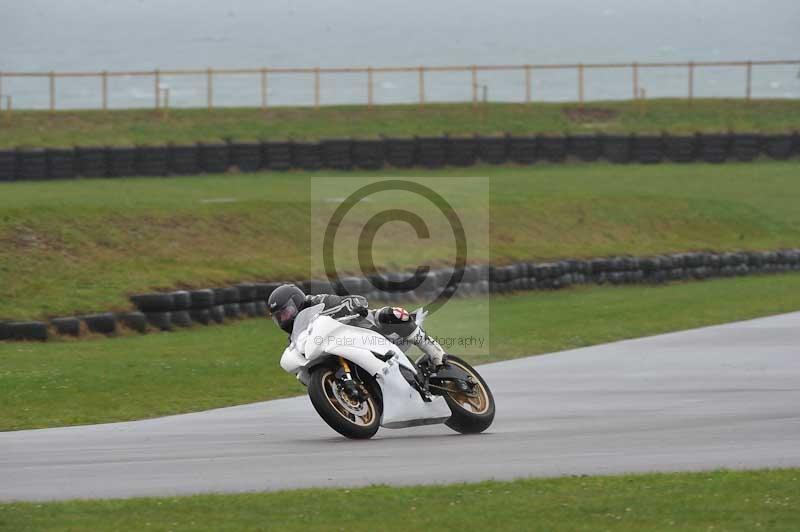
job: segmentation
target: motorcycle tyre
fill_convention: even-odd
[[[308,394],[313,406],[322,419],[333,429],[340,434],[351,439],[369,439],[379,430],[382,413],[382,404],[374,391],[375,387],[368,383],[364,383],[372,399],[375,408],[374,419],[370,425],[358,425],[343,417],[330,403],[324,389],[323,378],[330,368],[329,366],[322,366],[317,368],[311,373],[308,388]]]

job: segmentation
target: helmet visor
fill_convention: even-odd
[[[272,313],[272,319],[279,327],[283,329],[294,320],[298,313],[298,309],[294,301],[290,299],[283,307],[277,310]]]

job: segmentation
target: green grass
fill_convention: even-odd
[[[0,431],[128,420],[227,406],[305,393],[302,387],[277,364],[286,339],[268,319],[243,321],[229,326],[204,328],[200,326],[188,331],[85,341],[57,341],[46,343],[0,343]],[[429,318],[426,328],[432,335],[453,337],[488,336],[489,346],[450,350],[477,363],[554,351],[785,312],[800,310],[800,273],[719,280],[654,287],[583,287],[557,292],[532,293],[483,299],[454,300]]]
[[[758,100],[749,102],[739,99],[697,99],[690,108],[685,100],[656,99],[645,102],[592,102],[582,114],[576,103],[492,104],[475,110],[471,104],[431,104],[421,110],[415,105],[379,106],[370,111],[365,106],[330,106],[315,110],[311,108],[275,108],[265,112],[251,108],[224,108],[209,112],[203,109],[174,109],[165,116],[151,110],[61,111],[51,114],[45,111],[15,111],[11,122],[0,122],[0,147],[29,146],[116,145],[182,143],[233,138],[239,140],[273,139],[368,138],[385,136],[497,134],[623,132],[667,132],[679,133],[736,131],[741,132],[781,132],[795,130],[800,122],[800,102],[791,100]]]
[[[800,470],[796,469],[765,470],[553,478],[440,486],[389,487],[385,486],[351,489],[310,489],[268,493],[218,494],[181,497],[0,504],[0,529],[19,531],[172,530],[176,531],[291,530],[447,530],[624,531],[662,530],[677,531],[796,531],[800,526]]]
[[[332,196],[352,176],[419,176],[420,169],[366,173],[218,175],[178,178],[13,183],[0,186],[0,317],[24,319],[131,307],[126,295],[153,289],[212,286],[244,280],[307,278],[310,274],[310,214],[331,203],[309,203],[310,176],[327,175],[338,177],[325,185]],[[472,261],[500,263],[519,260],[676,252],[694,250],[770,249],[800,246],[800,183],[797,162],[762,162],[756,164],[623,166],[596,164],[478,167],[425,172],[427,181],[454,176],[489,176],[491,193],[469,186],[454,187],[447,197],[461,209],[490,207],[488,234],[491,246],[471,250]],[[376,254],[380,267],[415,268],[421,259],[433,264],[450,264],[450,249],[433,245],[418,246],[412,254],[407,246],[394,246],[395,240],[379,238]],[[340,270],[358,273],[353,257]],[[399,238],[410,238],[408,227],[398,223]]]

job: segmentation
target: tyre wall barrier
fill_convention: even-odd
[[[536,137],[521,137],[509,136],[507,139],[507,160],[519,164],[527,165],[537,162],[537,141]]]
[[[17,157],[17,166],[16,170],[20,180],[32,181],[35,180],[44,180],[48,178],[47,159],[46,149],[34,148],[32,149],[24,149],[18,150]]]
[[[661,135],[580,135],[556,136],[448,137],[383,138],[379,140],[330,139],[319,142],[225,142],[182,145],[124,147],[78,147],[71,149],[30,149],[0,150],[0,182],[25,180],[139,176],[191,175],[201,173],[222,173],[234,168],[244,172],[264,170],[378,169],[387,165],[399,168],[421,167],[436,168],[447,166],[466,167],[477,163],[502,164],[507,162],[528,165],[541,161],[557,163],[570,159],[590,162],[601,159],[620,164],[632,162],[651,164],[664,161],[721,163],[727,161],[752,161],[761,156],[782,160],[800,156],[800,136],[796,134],[729,134]]]
[[[431,169],[444,167],[447,162],[447,153],[449,141],[448,137],[418,137],[416,141],[417,148],[416,165]]]
[[[136,149],[132,147],[109,147],[107,153],[107,173],[109,177],[120,177],[136,175]]]
[[[763,138],[763,153],[774,159],[783,160],[787,159],[800,153],[800,142],[798,139],[798,133],[792,135],[788,134],[774,135],[768,135]]]
[[[135,165],[136,175],[145,176],[164,176],[168,174],[168,158],[169,146],[138,146],[136,150]]]
[[[50,322],[58,335],[67,336],[74,336],[76,337],[80,335],[81,327],[80,319],[76,317],[63,317],[61,318],[54,318]]]
[[[322,158],[322,166],[326,168],[341,170],[348,170],[352,169],[354,165],[353,150],[353,141],[348,140],[325,140],[320,143]]]
[[[17,154],[16,150],[0,150],[0,182],[5,181],[11,181],[16,180],[17,176],[16,167]]]
[[[319,143],[309,142],[292,142],[292,167],[306,170],[318,170],[322,168],[322,151]]]
[[[539,136],[537,139],[537,145],[539,158],[545,161],[552,162],[563,162],[567,156],[567,148],[568,142],[566,137]]]
[[[654,136],[642,135],[642,136],[632,136],[632,159],[643,164],[652,164],[661,162],[664,157],[664,145],[662,136]]]
[[[75,170],[77,175],[88,178],[106,177],[108,174],[108,168],[106,156],[106,147],[77,147],[75,150]]]
[[[384,138],[385,152],[385,160],[391,166],[401,168],[406,168],[415,166],[417,161],[417,139],[406,139]]]
[[[264,167],[262,159],[262,148],[261,143],[255,142],[235,142],[230,144],[230,165],[242,172],[256,172]]]
[[[681,162],[683,163],[696,161],[697,155],[697,143],[698,137],[694,135],[692,136],[664,136],[664,154],[669,161],[676,162]]]
[[[94,333],[110,335],[117,333],[117,317],[112,313],[99,313],[97,314],[93,314],[81,316],[80,318],[84,323],[89,331]]]
[[[226,143],[221,142],[217,143],[202,143],[198,145],[199,149],[199,168],[201,172],[210,173],[221,173],[226,172],[230,164],[230,146]]]
[[[658,284],[674,281],[703,280],[715,278],[800,271],[800,248],[771,251],[745,251],[720,253],[698,252],[639,257],[608,257],[583,260],[569,259],[547,262],[521,262],[505,265],[468,265],[461,273],[461,282],[451,285],[452,269],[431,270],[412,292],[391,283],[405,281],[410,274],[397,272],[360,277],[352,276],[329,280],[312,279],[295,283],[308,294],[365,295],[373,306],[384,304],[424,304],[444,292],[456,297],[538,290],[553,290],[581,284],[617,285],[638,284]],[[159,330],[168,331],[197,324],[205,326],[243,318],[268,316],[267,301],[272,291],[282,282],[245,282],[232,286],[184,291],[158,292],[134,295],[129,298],[138,310],[116,314],[108,312],[72,317],[52,318],[49,323],[34,321],[0,321],[0,340],[47,340],[51,334],[80,337],[85,331],[113,336],[123,328],[142,333]]]
[[[730,153],[731,157],[738,161],[747,162],[754,160],[760,153],[763,142],[761,135],[751,134],[753,135],[742,134],[732,136],[730,143]]]
[[[353,143],[352,153],[354,166],[364,169],[379,169],[383,167],[386,161],[384,141],[376,140],[355,140]]]
[[[726,161],[729,155],[730,150],[731,140],[729,135],[704,135],[699,140],[698,144],[699,152],[699,156],[702,161],[709,163],[722,163]]]
[[[478,157],[478,142],[476,138],[468,138],[456,137],[449,139],[447,147],[447,156],[446,163],[452,166],[467,167],[476,164]]]
[[[262,147],[262,159],[265,163],[265,167],[271,170],[284,171],[288,170],[292,168],[292,147],[290,142],[265,142]]]
[[[479,159],[483,162],[490,164],[503,164],[507,162],[509,157],[509,136],[499,137],[479,137],[477,139],[477,150]]]
[[[179,175],[191,175],[200,173],[199,152],[199,146],[195,145],[177,145],[173,144],[168,147],[168,170],[170,174]]]
[[[605,159],[612,163],[623,164],[631,162],[632,152],[632,136],[610,135],[601,137],[602,152]]]
[[[573,156],[583,161],[589,162],[598,160],[602,154],[602,148],[601,139],[595,135],[571,135],[568,139],[568,153]]]

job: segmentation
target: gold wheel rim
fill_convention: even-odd
[[[337,393],[337,385],[333,371],[327,370],[322,379],[322,384],[324,393],[330,405],[336,410],[338,414],[352,423],[361,426],[370,426],[374,421],[376,412],[371,395],[362,403],[358,403],[351,401],[343,394]],[[354,410],[363,403],[366,411],[362,414],[357,414]],[[348,409],[348,404],[353,410]]]
[[[448,395],[463,409],[475,414],[482,414],[488,411],[489,405],[488,393],[481,381],[473,371],[458,362],[448,360],[448,364],[456,366],[460,368],[471,376],[475,383],[474,391],[477,393],[474,395],[469,395],[463,392],[448,392]]]

